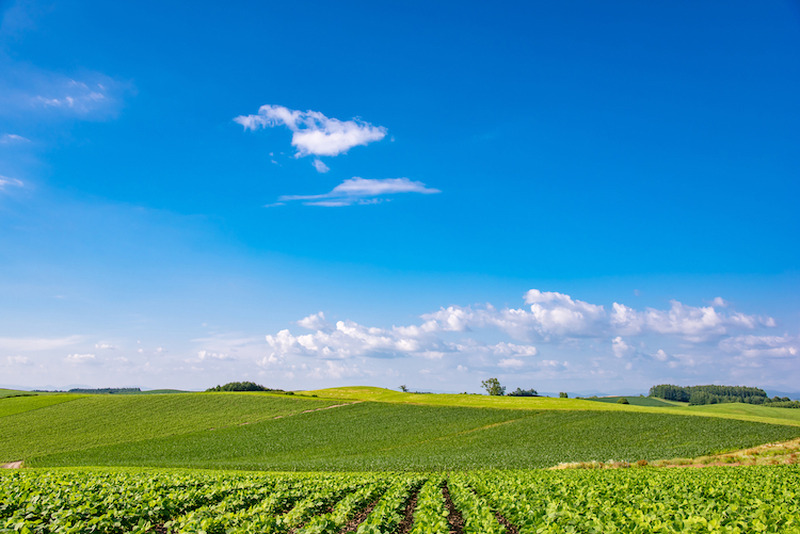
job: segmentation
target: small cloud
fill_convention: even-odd
[[[355,118],[347,121],[327,117],[322,113],[310,110],[303,112],[276,105],[264,105],[259,108],[258,114],[234,117],[235,122],[242,125],[247,131],[284,125],[293,132],[291,144],[298,150],[294,156],[298,158],[310,155],[321,156],[335,156],[346,152],[354,146],[365,145],[385,138],[387,130],[385,127],[375,126]]]
[[[525,363],[523,360],[516,358],[506,358],[499,361],[498,366],[502,368],[513,369],[519,369],[524,367]]]
[[[23,182],[17,179],[4,176],[0,174],[0,191],[8,187],[22,187],[24,186]]]
[[[431,194],[440,193],[439,189],[429,188],[423,183],[406,178],[384,179],[368,179],[356,177],[345,180],[328,193],[317,195],[285,195],[278,198],[279,202],[301,201],[304,205],[330,207],[339,207],[357,204],[373,204],[381,202],[385,196],[398,194],[409,193]]]
[[[319,312],[308,316],[298,321],[297,324],[302,327],[309,330],[316,330],[325,331],[330,329],[331,325],[326,320],[323,312]]]
[[[725,308],[728,306],[728,302],[724,299],[721,297],[716,297],[711,301],[712,306],[717,307]]]
[[[629,345],[623,340],[621,336],[616,336],[612,341],[612,350],[616,358],[622,358],[630,354],[634,351],[634,348]]]
[[[211,351],[202,350],[197,353],[198,357],[201,361],[210,360],[233,360],[233,357],[226,353],[215,352]]]
[[[326,164],[319,159],[315,159],[312,163],[312,164],[317,171],[317,172],[322,173],[327,173],[330,169]]]
[[[77,364],[94,363],[96,360],[96,355],[91,353],[79,354],[68,354],[65,359],[69,363],[73,364]]]
[[[31,363],[29,358],[24,356],[17,355],[13,356],[8,356],[7,361],[9,365],[28,365]]]
[[[106,343],[96,343],[94,348],[101,350],[114,350],[116,347],[110,344]]]
[[[28,143],[30,140],[22,136],[14,134],[3,134],[0,138],[0,144]]]

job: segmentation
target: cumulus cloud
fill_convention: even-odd
[[[317,111],[304,111],[294,110],[278,105],[262,105],[257,114],[238,116],[233,119],[247,130],[285,126],[292,132],[292,144],[297,150],[295,157],[302,157],[310,155],[321,156],[335,156],[346,152],[352,147],[365,145],[383,139],[387,132],[386,128],[372,125],[355,118],[345,121],[328,117]]]
[[[259,363],[265,367],[285,366],[296,357],[336,361],[346,361],[361,358],[417,358],[477,369],[496,369],[518,372],[562,373],[579,371],[589,360],[588,354],[608,367],[633,368],[633,364],[688,369],[711,364],[715,356],[707,354],[710,340],[718,343],[717,357],[727,353],[757,357],[788,357],[797,354],[797,338],[760,335],[759,330],[772,328],[773,319],[705,306],[696,307],[673,300],[666,309],[647,308],[638,310],[619,303],[609,306],[583,301],[566,294],[533,289],[524,294],[525,307],[495,307],[490,304],[467,306],[452,305],[421,315],[418,322],[388,327],[366,325],[349,320],[331,321],[320,311],[295,322],[306,333],[294,333],[289,328],[266,336],[267,351]],[[577,357],[573,367],[562,357],[570,352]],[[655,352],[646,348],[649,341],[661,344]]]
[[[96,355],[89,353],[84,353],[82,354],[77,353],[73,354],[66,355],[66,361],[71,364],[81,364],[92,363],[96,362]]]
[[[618,336],[612,339],[612,350],[614,354],[617,358],[623,358],[631,354],[635,349],[625,342],[621,336]]]
[[[439,189],[429,188],[423,183],[405,178],[383,179],[368,179],[356,177],[345,180],[331,191],[327,193],[316,195],[286,195],[279,197],[278,206],[286,202],[299,201],[306,205],[312,206],[335,207],[349,206],[356,204],[373,204],[383,201],[387,196],[408,193],[431,194],[439,193]]]
[[[197,354],[198,359],[202,361],[207,360],[231,360],[235,358],[226,353],[216,352],[203,350],[199,350]]]
[[[19,366],[30,365],[31,361],[28,357],[17,355],[13,356],[8,356],[6,359],[9,365],[15,366]]]

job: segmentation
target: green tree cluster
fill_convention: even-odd
[[[205,390],[208,392],[227,392],[236,391],[240,392],[245,391],[257,391],[278,392],[282,392],[284,390],[268,388],[250,381],[246,381],[242,382],[231,382]]]
[[[739,402],[753,404],[764,404],[770,402],[766,392],[760,388],[740,386],[708,385],[689,386],[684,387],[668,384],[664,384],[650,387],[649,396],[675,401],[688,402],[692,405],[698,405]]]

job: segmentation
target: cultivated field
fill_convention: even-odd
[[[459,472],[450,474],[372,473],[325,474],[281,474],[119,471],[34,471],[0,475],[0,532],[82,532],[115,533],[175,532],[203,534],[272,533],[315,534],[361,533],[470,534],[593,532],[660,533],[699,532],[749,533],[754,532],[789,533],[800,532],[800,504],[797,498],[800,473],[798,466],[773,467],[656,470]]]
[[[653,468],[654,460],[696,457],[800,438],[799,410],[745,405],[688,406],[672,403],[638,406],[576,399],[500,398],[472,395],[404,394],[376,388],[341,388],[288,395],[268,393],[193,393],[141,395],[82,395],[0,396],[0,463],[24,461],[24,470],[0,470],[0,532],[180,532],[393,533],[740,532],[800,532],[796,487],[800,487],[800,468],[792,448],[766,462],[793,464],[745,467]],[[630,469],[542,470],[568,462],[596,466],[611,460]]]

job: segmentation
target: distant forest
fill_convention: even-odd
[[[781,407],[800,408],[800,402],[791,400],[787,397],[774,397],[770,399],[765,391],[759,388],[740,386],[704,385],[684,387],[668,384],[652,386],[649,391],[649,396],[674,401],[687,402],[691,405],[701,405],[739,402],[758,405],[768,405],[774,407]]]

